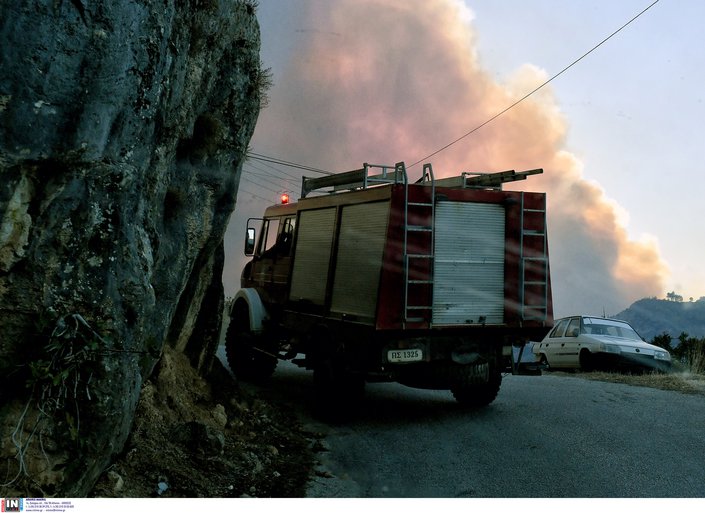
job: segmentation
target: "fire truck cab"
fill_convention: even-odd
[[[228,361],[237,378],[257,382],[272,375],[278,360],[289,359],[312,371],[319,400],[338,404],[360,395],[366,382],[395,381],[412,387],[449,390],[459,402],[476,407],[490,404],[498,394],[504,372],[520,373],[525,367],[514,359],[513,347],[523,347],[530,340],[541,340],[553,323],[546,223],[546,194],[502,190],[501,183],[524,179],[543,170],[481,174],[464,173],[454,178],[435,179],[431,165],[426,163],[420,180],[409,184],[404,162],[391,166],[364,164],[361,169],[330,176],[303,179],[300,201],[267,207],[262,219],[249,219],[245,252],[253,258],[242,271],[241,287],[232,303],[225,347]]]

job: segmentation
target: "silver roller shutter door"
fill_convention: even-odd
[[[439,202],[436,207],[435,224],[435,249],[433,323],[440,325],[492,324],[502,324],[504,320],[504,265],[505,243],[505,210],[501,205],[481,203]]]

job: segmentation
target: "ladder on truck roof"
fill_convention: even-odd
[[[301,198],[305,198],[310,192],[317,191],[330,194],[338,192],[365,189],[375,186],[387,184],[408,184],[406,171],[403,161],[394,165],[383,165],[364,163],[363,168],[346,172],[315,178],[302,176],[302,183]],[[382,170],[377,174],[369,174],[374,169]],[[328,187],[328,191],[319,191]]]
[[[305,198],[310,192],[317,191],[330,194],[338,192],[365,189],[378,185],[391,184],[403,184],[408,187],[408,179],[404,162],[400,162],[394,165],[383,165],[364,163],[363,168],[346,172],[315,178],[303,176],[302,181],[301,198]],[[435,179],[430,164],[424,164],[422,177],[415,183],[434,187],[455,188],[501,189],[502,184],[515,181],[524,180],[529,176],[544,173],[541,168],[518,172],[513,170],[491,173],[462,172],[459,176]],[[372,169],[381,169],[380,174],[370,175]],[[326,191],[318,191],[325,188],[331,188]]]
[[[501,190],[501,184],[515,181],[524,180],[529,176],[543,173],[543,169],[539,168],[520,172],[513,170],[491,173],[485,173],[463,172],[460,176],[438,179],[434,182],[437,187],[461,188],[492,189]]]

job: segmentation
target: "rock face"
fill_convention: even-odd
[[[142,383],[152,371],[166,344],[187,354],[193,365],[206,374],[214,358],[222,307],[223,234],[234,206],[241,163],[256,122],[263,84],[268,80],[259,63],[259,30],[252,1],[218,0],[38,0],[0,3],[0,343],[0,471],[3,496],[49,494],[83,496],[127,439]]]

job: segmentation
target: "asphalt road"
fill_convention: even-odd
[[[310,399],[313,375],[288,363],[280,363],[267,393],[296,407],[306,428],[324,435],[319,471],[308,490],[308,497],[481,498],[650,498],[705,497],[705,401],[702,397],[627,385],[590,381],[570,376],[506,376],[496,402],[479,411],[463,411],[448,392],[416,390],[395,384],[368,384],[363,412],[354,420],[340,425],[329,425],[313,418]]]

